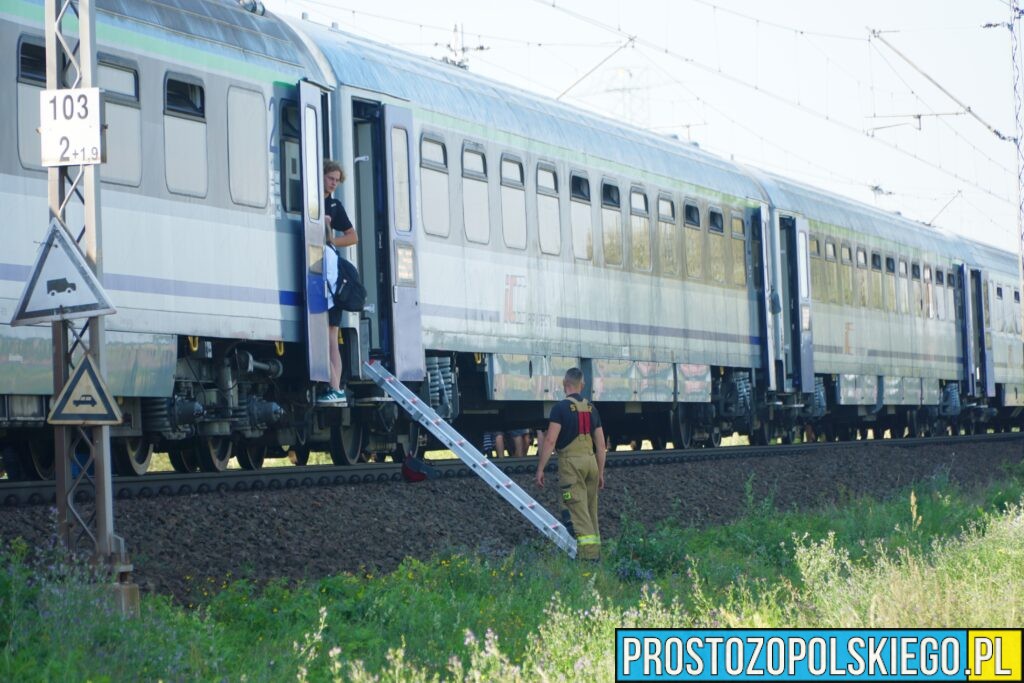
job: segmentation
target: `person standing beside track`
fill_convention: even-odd
[[[325,205],[325,220],[328,233],[328,242],[335,247],[346,247],[358,244],[358,236],[353,225],[340,201],[332,196],[336,188],[345,178],[343,171],[338,163],[332,160],[325,160],[323,166]],[[317,404],[342,406],[347,405],[347,394],[341,387],[342,372],[343,370],[338,337],[342,314],[342,308],[332,302],[328,312],[330,364],[330,390],[317,400]]]
[[[563,520],[577,539],[579,559],[599,560],[601,543],[598,521],[598,490],[604,488],[604,470],[606,458],[606,443],[599,415],[594,406],[581,395],[584,385],[583,372],[577,368],[571,368],[564,374],[563,385],[566,397],[552,408],[549,419],[550,423],[540,448],[535,482],[542,489],[545,483],[544,470],[553,453],[558,450],[559,484],[562,492]]]

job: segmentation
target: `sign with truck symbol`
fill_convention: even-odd
[[[23,325],[103,315],[117,312],[76,243],[56,219],[51,219],[49,230],[38,254],[37,259],[10,325]]]

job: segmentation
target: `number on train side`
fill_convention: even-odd
[[[99,88],[43,90],[40,94],[40,128],[42,165],[48,166],[89,165],[103,163],[103,138],[100,114],[102,103]]]

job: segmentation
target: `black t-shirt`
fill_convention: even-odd
[[[332,229],[340,233],[346,232],[354,228],[354,227],[345,210],[341,202],[332,196],[325,199],[325,214],[331,217],[331,225]]]
[[[556,443],[556,449],[562,449],[569,445],[580,433],[578,414],[571,410],[570,398],[582,400],[581,394],[571,394],[567,399],[560,401],[552,408],[549,419],[552,422],[560,424],[561,428]],[[590,425],[590,433],[602,426],[600,417],[595,406],[591,402]]]

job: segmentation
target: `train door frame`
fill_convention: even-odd
[[[966,385],[966,394],[972,396],[994,396],[995,392],[992,359],[986,345],[986,337],[992,333],[985,324],[984,309],[984,290],[988,285],[988,280],[981,269],[973,268],[966,264],[960,264],[958,268],[959,288],[964,319],[961,321],[962,347],[964,362],[964,377]]]
[[[419,296],[418,217],[416,198],[417,137],[412,110],[403,103],[376,93],[352,88],[342,88],[340,146],[346,152],[339,155],[351,171],[345,197],[359,235],[358,263],[367,291],[367,307],[359,319],[357,344],[350,345],[348,357],[358,354],[348,366],[362,378],[361,360],[373,357],[381,358],[401,381],[422,381],[426,375]],[[394,182],[395,160],[392,135],[395,128],[405,130],[409,228],[398,225]]]
[[[777,391],[776,346],[775,342],[776,328],[776,316],[780,310],[780,306],[771,275],[772,236],[770,230],[770,211],[767,203],[761,203],[760,207],[748,210],[748,222],[751,227],[751,253],[756,246],[759,251],[760,269],[754,269],[754,290],[758,295],[758,306],[760,318],[759,333],[761,340],[761,353],[766,391]]]
[[[787,357],[791,364],[787,377],[787,388],[804,393],[814,393],[812,287],[809,263],[809,223],[804,217],[794,214],[781,214],[778,219],[780,242],[780,255],[785,251],[787,258],[782,259],[782,293],[783,334],[787,342],[784,348],[788,348]]]
[[[328,306],[323,271],[325,244],[323,178],[322,170],[326,124],[323,102],[328,91],[322,86],[304,79],[298,83],[300,120],[300,151],[302,183],[303,265],[306,308],[306,343],[309,379],[315,382],[330,382],[330,376],[327,310]]]

